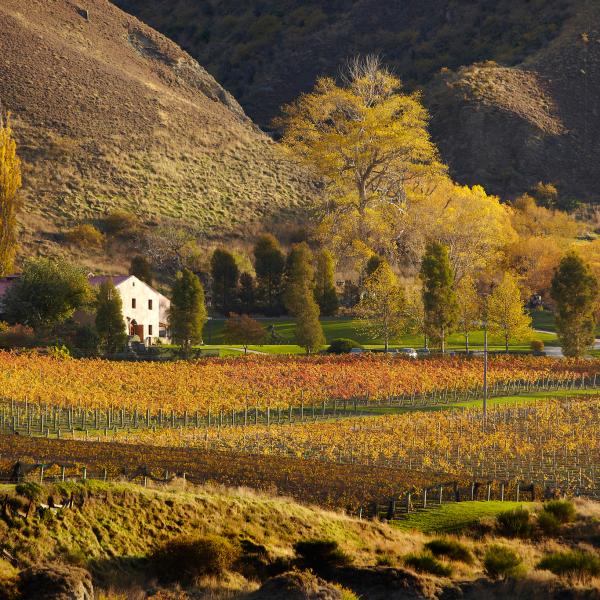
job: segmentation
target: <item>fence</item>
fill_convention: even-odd
[[[475,401],[483,397],[483,385],[467,389],[449,388],[434,390],[430,392],[393,395],[372,399],[367,395],[350,399],[330,399],[315,403],[274,407],[247,404],[242,410],[190,411],[141,410],[135,407],[130,409],[110,407],[106,409],[52,405],[4,398],[0,400],[0,432],[52,437],[72,434],[76,431],[106,435],[120,430],[202,428],[240,427],[261,424],[266,426],[345,418],[396,409],[414,409],[446,406],[450,407],[455,404]],[[496,381],[488,389],[488,398],[517,395],[536,391],[549,393],[568,390],[598,390],[596,374],[589,376],[573,377],[569,379],[540,378],[534,381],[516,380]]]
[[[461,484],[455,481],[436,484],[419,490],[405,491],[382,502],[371,502],[349,512],[358,518],[390,520],[402,519],[411,513],[435,508],[447,504],[470,501],[500,501],[512,502],[545,500],[565,496],[569,492],[550,485],[543,486],[519,481],[472,481]],[[185,482],[195,485],[206,483],[201,478],[192,476],[185,473],[164,471],[163,476],[155,476],[147,466],[141,466],[129,473],[124,473],[117,477],[108,475],[108,469],[93,471],[84,466],[78,466],[71,463],[41,463],[29,464],[17,461],[12,467],[10,473],[0,474],[0,483],[19,483],[30,481],[44,484],[74,481],[133,482],[149,488],[152,484],[161,486],[170,484],[178,477]]]

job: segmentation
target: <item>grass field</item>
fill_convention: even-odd
[[[456,532],[475,524],[482,519],[495,518],[499,513],[519,507],[531,508],[537,505],[533,503],[491,501],[489,502],[482,501],[468,502],[451,503],[411,513],[404,518],[392,522],[393,526],[405,531],[419,531],[425,533],[433,533]]]
[[[337,338],[349,338],[354,340],[368,348],[374,349],[383,348],[381,340],[370,338],[363,322],[357,319],[332,317],[321,319],[325,336],[328,343]],[[272,354],[297,354],[304,353],[303,349],[294,343],[294,337],[295,325],[293,320],[288,317],[280,318],[261,318],[257,319],[267,328],[273,327],[279,343],[249,346],[249,351],[254,352]],[[225,319],[218,318],[209,320],[204,328],[204,350],[219,351],[222,356],[240,354],[241,346],[233,344],[226,344],[224,340],[224,329]],[[391,347],[395,348],[404,347],[422,348],[424,344],[423,336],[417,335],[409,335],[397,340]],[[454,334],[447,339],[447,349],[460,351],[465,349],[464,335]],[[470,349],[479,349],[483,347],[483,331],[473,331],[470,336]],[[535,338],[543,341],[548,346],[556,345],[556,335],[549,333],[536,333]],[[510,343],[510,350],[515,351],[525,351],[530,349],[530,340],[522,340]],[[505,350],[501,340],[491,338],[490,343],[490,349],[496,351]]]

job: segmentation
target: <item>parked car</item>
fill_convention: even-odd
[[[350,354],[360,354],[368,352],[369,351],[363,348],[353,348],[350,350]]]
[[[413,348],[401,348],[398,353],[401,356],[407,358],[413,359],[417,359],[418,355],[417,351]]]
[[[417,355],[420,357],[425,358],[430,356],[431,354],[430,350],[427,348],[421,348],[417,350]]]

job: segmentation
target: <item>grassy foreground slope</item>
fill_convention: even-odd
[[[137,214],[141,222],[151,223],[160,218],[178,220],[212,237],[251,231],[259,224],[288,217],[311,193],[303,174],[281,156],[274,143],[253,125],[237,102],[193,59],[172,42],[105,0],[90,0],[80,4],[64,0],[28,1],[4,0],[0,4],[0,99],[4,108],[12,112],[13,127],[23,161],[24,179],[22,222],[23,240],[42,253],[55,244],[59,228],[97,217],[117,207]]]
[[[179,483],[169,488],[145,489],[129,484],[57,483],[40,489],[43,499],[50,495],[56,503],[74,498],[72,508],[27,510],[28,501],[10,485],[0,486],[0,492],[11,506],[0,515],[0,531],[4,553],[0,561],[0,590],[6,594],[28,567],[52,566],[79,573],[91,572],[96,592],[104,599],[129,598],[263,600],[299,599],[366,600],[436,598],[458,597],[471,598],[527,598],[535,590],[544,597],[595,598],[594,582],[580,582],[570,596],[559,596],[568,589],[555,578],[533,569],[545,553],[564,549],[575,540],[591,541],[597,528],[598,505],[579,502],[577,522],[563,528],[564,539],[543,538],[534,541],[498,539],[497,533],[482,540],[466,535],[459,540],[471,559],[466,562],[444,560],[442,564],[451,567],[449,577],[412,571],[408,555],[421,551],[430,538],[416,530],[406,532],[382,522],[359,521],[339,514],[297,504],[287,499],[257,494],[247,490],[210,487],[184,488]],[[239,557],[220,572],[183,585],[185,591],[175,595],[156,595],[161,586],[152,557],[160,544],[188,537],[218,536]],[[343,585],[346,591],[328,595],[291,595],[293,587],[273,591],[273,576],[299,567],[293,544],[308,540],[326,540],[338,545],[345,559],[323,559],[314,569],[332,585]],[[482,556],[496,542],[508,543],[524,560],[524,570],[531,573],[519,583],[519,591],[508,592],[503,583],[494,583],[483,576]],[[189,564],[190,558],[180,557]]]

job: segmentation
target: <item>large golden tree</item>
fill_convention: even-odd
[[[20,162],[16,152],[16,145],[10,125],[9,119],[0,112],[0,276],[6,275],[12,271],[17,249],[17,216],[18,204],[17,193],[22,184]]]
[[[279,121],[284,128],[284,143],[313,170],[326,186],[326,213],[323,223],[328,237],[335,245],[363,247],[367,256],[372,248],[380,249],[384,239],[394,238],[389,224],[398,222],[406,208],[408,189],[431,177],[444,172],[435,145],[431,142],[427,127],[429,117],[417,94],[402,93],[400,80],[381,67],[377,58],[356,59],[348,65],[341,85],[330,78],[319,78],[313,91],[303,95],[294,103],[284,107],[284,117]]]

